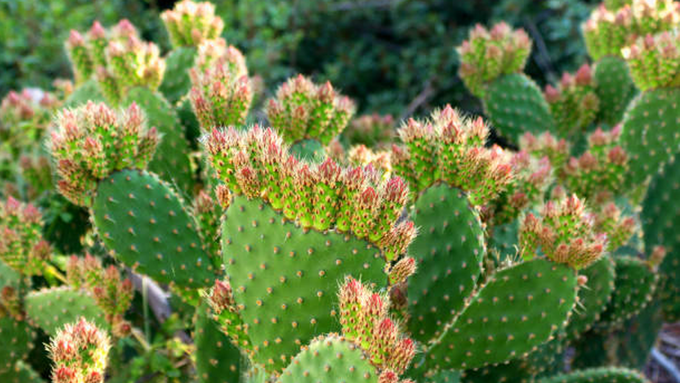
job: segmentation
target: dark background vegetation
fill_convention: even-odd
[[[579,28],[596,2],[589,0],[292,0],[213,0],[219,14],[225,21],[224,37],[246,54],[251,73],[262,75],[270,89],[295,73],[311,75],[317,80],[328,80],[357,101],[362,112],[391,113],[399,117],[449,102],[471,111],[478,111],[479,105],[465,90],[456,74],[458,63],[455,48],[475,23],[489,24],[502,20],[525,28],[535,42],[527,72],[541,84],[556,81],[562,71],[575,69],[587,59]],[[158,16],[159,12],[173,6],[174,0],[0,0],[0,97],[12,89],[30,86],[49,87],[55,77],[71,77],[68,61],[63,49],[63,42],[72,28],[86,30],[96,18],[107,26],[127,17],[139,28],[145,38],[157,42],[165,52],[169,47],[168,38]]]

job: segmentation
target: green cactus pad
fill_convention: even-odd
[[[176,110],[178,117],[185,132],[185,137],[192,149],[198,149],[198,140],[201,136],[201,132],[199,122],[195,115],[190,101],[188,97],[186,97],[178,102]]]
[[[622,330],[616,334],[620,344],[616,349],[618,360],[620,365],[632,367],[640,369],[644,369],[650,357],[650,352],[655,345],[660,331],[663,325],[664,321],[661,310],[661,305],[655,300],[639,313],[639,314],[627,321]]]
[[[0,373],[0,382],[7,383],[44,383],[44,381],[30,366],[22,361],[19,361],[7,371],[3,373]]]
[[[600,102],[599,115],[599,120],[612,126],[622,121],[622,119],[627,106],[635,95],[636,90],[629,72],[628,66],[625,61],[617,57],[607,56],[598,61],[594,69],[593,78],[596,85],[596,93]]]
[[[0,289],[7,286],[17,287],[20,283],[21,277],[19,273],[10,267],[5,264],[4,262],[0,261]]]
[[[337,302],[336,293],[339,285],[348,274],[380,289],[386,284],[383,258],[377,248],[350,236],[332,232],[323,233],[312,230],[306,231],[283,219],[284,216],[259,200],[249,200],[243,196],[236,196],[226,212],[222,229],[223,255],[237,307],[240,311],[254,347],[254,355],[250,357],[270,371],[284,368],[303,344],[308,344],[314,337],[326,333],[340,330],[339,320],[334,311]]]
[[[616,348],[617,343],[613,333],[603,333],[593,330],[584,333],[577,339],[572,341],[570,345],[574,348],[574,356],[572,362],[572,368],[577,369],[582,369],[596,367],[611,364],[611,353],[609,349]]]
[[[666,248],[667,254],[659,268],[665,280],[660,293],[666,318],[670,322],[680,321],[680,238],[677,234],[677,229],[680,225],[680,205],[677,201],[680,190],[680,161],[674,161],[667,166],[662,173],[655,177],[651,184],[644,202],[641,217],[647,254],[651,254],[653,247],[657,245],[662,245]]]
[[[502,76],[495,80],[488,86],[484,103],[486,113],[490,119],[493,126],[497,128],[501,135],[517,143],[521,135],[527,132],[537,135],[545,131],[555,131],[553,119],[548,105],[543,96],[542,92],[534,82],[523,74],[516,73]]]
[[[460,373],[455,371],[442,371],[431,376],[423,379],[423,383],[456,383],[465,382],[465,380],[461,380]]]
[[[194,338],[196,347],[196,372],[201,382],[210,383],[238,383],[240,378],[241,352],[231,342],[229,338],[220,331],[217,324],[211,318],[210,308],[205,304],[198,308]]]
[[[526,368],[528,363],[523,359],[513,360],[506,364],[501,364],[494,366],[489,366],[473,370],[465,371],[464,376],[460,381],[464,383],[478,383],[497,382],[528,383],[532,382],[532,377]],[[437,381],[433,381],[433,383],[438,383]]]
[[[621,139],[621,144],[630,156],[630,170],[628,174],[628,184],[633,186],[643,183],[647,178],[657,173],[672,157],[676,152],[680,143],[680,123],[679,112],[680,88],[663,88],[642,93],[633,100],[624,117]]]
[[[518,254],[518,245],[520,223],[518,218],[510,222],[501,225],[493,226],[493,235],[489,237],[490,247],[494,248],[498,253],[499,259],[501,261],[508,259],[512,260],[516,258]]]
[[[188,93],[191,87],[191,81],[189,75],[189,69],[193,66],[196,53],[196,49],[192,47],[179,47],[169,52],[165,59],[166,68],[164,77],[159,89],[169,102],[175,103]]]
[[[615,258],[616,269],[615,288],[612,294],[611,300],[602,314],[598,323],[598,327],[610,328],[621,324],[644,309],[652,298],[656,288],[659,279],[658,275],[655,271],[651,270],[649,265],[643,260],[633,257],[624,256]]]
[[[357,382],[378,383],[378,377],[375,367],[371,365],[361,349],[352,343],[336,335],[330,335],[315,340],[295,357],[279,378],[276,383],[316,383],[320,382],[329,383]]]
[[[427,351],[426,362],[428,369],[473,369],[527,355],[541,344],[549,340],[553,333],[564,324],[576,302],[577,288],[577,276],[573,270],[562,264],[557,264],[541,258],[537,258],[499,271],[490,277],[488,281],[472,299],[470,303],[445,332]]]
[[[135,101],[145,113],[148,126],[157,128],[161,136],[161,140],[153,159],[149,165],[149,169],[165,180],[178,185],[180,189],[186,192],[192,191],[193,177],[189,155],[189,145],[185,138],[179,119],[170,105],[161,95],[146,88],[137,87],[130,90],[125,103],[126,106]]]
[[[579,289],[579,304],[574,310],[573,315],[567,328],[567,333],[570,339],[577,338],[584,332],[590,329],[595,322],[599,319],[601,314],[605,309],[610,300],[615,287],[615,264],[612,258],[607,254],[600,259],[580,273],[588,278],[585,288]]]
[[[109,328],[103,312],[96,304],[94,298],[84,291],[80,291],[74,290],[68,287],[59,287],[57,288],[46,289],[29,293],[25,298],[26,313],[30,321],[37,326],[43,329],[48,335],[54,335],[66,324],[76,322],[81,316],[104,328]]]
[[[321,142],[315,139],[308,139],[299,141],[292,145],[290,149],[293,155],[297,158],[301,160],[305,160],[316,163],[319,163],[323,161],[325,157],[325,150]]]
[[[427,189],[417,198],[413,218],[414,223],[419,229],[419,234],[409,248],[409,253],[417,260],[418,272],[409,278],[408,291],[410,321],[408,327],[414,339],[425,343],[441,334],[445,324],[451,321],[463,308],[465,300],[471,293],[475,287],[482,270],[481,262],[485,253],[482,225],[477,212],[470,207],[467,197],[458,189],[440,183]]]
[[[33,346],[33,338],[36,337],[26,321],[18,321],[9,316],[0,317],[0,344],[3,344],[0,348],[0,379],[4,373],[11,371],[16,362],[25,359]]]
[[[115,173],[100,182],[92,209],[95,225],[107,248],[113,251],[118,260],[161,283],[172,283],[185,287],[207,287],[215,280],[215,274],[209,257],[202,247],[201,239],[196,230],[195,222],[186,211],[179,196],[168,185],[153,174],[136,170],[125,170]]]
[[[649,381],[640,372],[624,368],[596,368],[569,373],[539,380],[538,383],[648,383]]]
[[[105,99],[100,90],[97,81],[94,79],[90,79],[79,86],[71,93],[64,103],[64,107],[73,108],[85,104],[89,101],[98,102],[104,102]]]

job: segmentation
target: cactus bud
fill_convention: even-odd
[[[164,11],[161,15],[162,20],[170,37],[173,47],[188,46],[197,46],[205,40],[210,40],[218,38],[222,31],[224,26],[223,21],[215,15],[214,5],[208,2],[197,3],[190,0],[184,0],[176,3],[173,9]]]
[[[402,283],[406,281],[408,277],[414,274],[416,270],[416,263],[414,258],[410,257],[404,257],[397,262],[390,270],[389,275],[389,281],[391,285],[394,285]]]
[[[110,340],[107,334],[81,317],[78,322],[66,325],[52,340],[48,348],[49,353],[54,365],[52,377],[54,382],[83,383],[103,383],[103,374],[107,365],[107,359],[110,346]]]

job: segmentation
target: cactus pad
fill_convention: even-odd
[[[623,121],[623,129],[621,139],[621,145],[628,153],[631,159],[628,177],[628,185],[637,185],[645,181],[648,176],[653,175],[667,163],[675,153],[680,143],[680,120],[678,116],[678,100],[680,100],[680,88],[663,88],[644,92],[639,95],[628,108]]]
[[[83,291],[77,291],[67,287],[58,287],[29,293],[25,298],[25,302],[27,315],[31,322],[44,330],[48,334],[53,335],[66,324],[76,322],[78,318],[83,317],[95,323],[103,328],[108,328],[103,311],[97,306],[93,297]]]
[[[680,205],[676,202],[680,186],[680,160],[676,160],[668,165],[662,173],[655,177],[650,187],[643,205],[643,209],[641,218],[645,237],[644,241],[647,247],[645,252],[650,253],[654,245],[661,245],[665,247],[667,255],[659,267],[665,278],[664,288],[660,290],[660,295],[663,301],[665,315],[667,320],[673,322],[680,319],[680,239],[677,235],[677,228],[680,223]]]
[[[166,73],[159,88],[160,92],[166,97],[168,101],[174,104],[190,91],[191,81],[188,73],[190,68],[193,66],[196,53],[196,49],[191,47],[179,47],[171,51],[165,59],[166,67]]]
[[[499,271],[490,277],[488,281],[472,299],[470,303],[445,332],[427,351],[426,364],[429,368],[460,369],[470,369],[501,362],[526,355],[539,345],[549,340],[554,332],[567,320],[576,301],[577,289],[577,277],[575,272],[565,265],[553,263],[544,259],[535,259]]]
[[[254,362],[266,365],[267,369],[274,370],[284,367],[292,358],[301,345],[306,344],[316,336],[339,329],[338,319],[334,317],[337,285],[349,274],[365,282],[384,286],[387,278],[383,271],[384,261],[379,250],[367,242],[333,232],[320,233],[314,230],[304,230],[284,220],[282,215],[260,200],[249,200],[243,196],[235,196],[225,215],[222,235],[224,260],[233,290],[236,304],[241,313],[254,347]]]
[[[612,294],[611,301],[601,316],[598,326],[604,326],[607,328],[621,324],[644,309],[652,298],[656,288],[659,278],[658,274],[644,261],[634,257],[623,256],[615,258],[616,270],[615,288]]]
[[[18,287],[21,277],[19,273],[10,267],[5,264],[4,262],[0,261],[0,289],[6,286]]]
[[[71,107],[71,108],[86,104],[88,101],[101,102],[105,101],[104,97],[99,89],[97,82],[93,79],[92,79],[85,82],[81,85],[76,88],[72,94],[71,93],[63,105],[66,107]]]
[[[203,305],[198,308],[195,331],[196,357],[196,371],[201,382],[208,383],[238,383],[241,373],[240,369],[241,363],[241,352],[231,343],[230,339],[219,330],[217,324],[212,320],[208,305]]]
[[[117,259],[162,283],[171,283],[186,287],[207,287],[213,282],[215,275],[209,256],[202,247],[201,239],[196,230],[195,223],[183,206],[180,197],[165,183],[156,176],[147,172],[132,170],[124,170],[113,174],[100,182],[93,206],[94,223],[108,249],[114,251]]]
[[[535,135],[546,130],[554,131],[554,122],[549,107],[537,85],[524,74],[508,74],[500,77],[488,85],[484,104],[486,112],[493,125],[498,129],[501,134],[516,143],[522,134],[528,132]]]
[[[445,324],[455,317],[463,309],[465,300],[475,287],[482,270],[481,262],[485,253],[482,225],[477,212],[470,207],[467,197],[458,189],[443,184],[439,184],[426,189],[417,200],[413,219],[416,226],[420,228],[420,233],[411,245],[409,251],[418,260],[418,271],[408,281],[408,293],[410,316],[409,329],[413,337],[422,342],[426,342],[439,335]]]
[[[0,349],[0,379],[7,372],[13,368],[15,362],[25,359],[32,346],[33,339],[35,335],[26,321],[18,321],[10,316],[0,317],[0,340],[3,346]]]
[[[624,368],[594,368],[592,369],[584,370],[556,376],[539,380],[538,383],[646,383],[650,382],[640,372]]]
[[[189,156],[189,146],[186,140],[178,118],[175,112],[165,99],[159,94],[148,89],[138,87],[130,90],[125,104],[136,102],[145,113],[149,127],[155,127],[161,135],[162,139],[156,150],[156,154],[149,165],[150,170],[161,176],[164,180],[175,183],[184,191],[190,191],[193,178]]]
[[[374,366],[372,366],[362,350],[351,342],[336,335],[330,335],[315,340],[295,357],[290,364],[283,372],[277,383],[314,383],[319,382],[330,383],[355,382],[378,383],[378,375]]]
[[[600,101],[599,118],[602,121],[612,126],[618,123],[622,120],[626,107],[635,95],[635,88],[626,63],[622,59],[615,57],[607,56],[598,61],[594,69],[593,77],[596,84],[596,92]]]
[[[0,380],[4,383],[44,383],[44,380],[27,364],[22,361],[19,361],[7,371],[0,374]]]
[[[592,327],[593,323],[597,321],[609,302],[615,287],[615,263],[609,255],[605,255],[582,271],[582,275],[586,276],[587,280],[585,288],[579,290],[579,305],[574,311],[573,315],[567,328],[567,333],[571,339],[575,338]]]

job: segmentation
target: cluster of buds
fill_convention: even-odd
[[[174,9],[164,11],[161,15],[162,20],[170,37],[171,42],[174,47],[189,46],[198,46],[202,41],[218,38],[224,28],[224,24],[223,20],[215,15],[215,8],[213,4],[209,2],[205,2],[197,3],[190,0],[183,0],[176,3]]]
[[[233,289],[228,281],[216,280],[214,285],[206,296],[206,300],[210,306],[214,319],[220,326],[220,330],[229,337],[236,346],[246,351],[251,351],[252,347],[246,332],[246,325],[244,325],[233,297]]]
[[[459,74],[467,87],[473,94],[479,97],[483,97],[485,84],[504,74],[514,73],[523,71],[525,64],[530,53],[532,43],[525,31],[521,29],[514,30],[507,24],[502,22],[495,25],[489,30],[478,24],[470,32],[468,40],[465,40],[457,50],[460,57],[460,63]]]
[[[600,202],[608,200],[619,191],[623,183],[628,167],[628,155],[621,146],[616,145],[621,133],[621,126],[617,125],[610,131],[606,132],[598,128],[588,137],[589,149],[577,158],[571,157],[560,175],[563,179],[563,183],[570,193],[574,193],[587,199],[593,199]]]
[[[339,291],[340,321],[345,338],[355,343],[367,353],[372,364],[384,373],[388,371],[397,376],[405,372],[415,354],[415,344],[411,339],[402,335],[398,324],[388,316],[389,302],[388,298],[372,291],[354,278],[348,277]]]
[[[215,129],[204,141],[210,157],[210,161],[217,177],[222,180],[233,193],[251,198],[263,198],[275,209],[280,211],[288,219],[297,221],[303,228],[313,228],[320,231],[334,229],[340,232],[351,232],[360,239],[365,238],[383,249],[387,258],[391,259],[403,253],[416,233],[411,221],[397,222],[408,196],[407,184],[399,176],[386,179],[372,166],[343,168],[329,158],[319,165],[297,160],[277,133],[271,128],[264,129],[255,126],[247,131],[238,131],[233,128],[222,130]]]
[[[99,180],[106,177],[115,171],[127,168],[136,168],[143,169],[151,159],[159,142],[158,134],[155,128],[146,129],[142,112],[134,102],[126,111],[116,112],[103,103],[96,104],[88,101],[88,104],[72,110],[64,110],[57,116],[55,129],[48,144],[59,177],[58,189],[69,201],[82,206],[89,206],[94,191]]]
[[[68,324],[53,338],[47,348],[54,365],[52,373],[52,383],[103,383],[110,345],[110,340],[107,334],[95,325],[82,318],[74,324]]]
[[[43,239],[42,234],[43,223],[41,214],[33,204],[23,204],[10,196],[5,203],[0,202],[0,260],[23,275],[30,276],[41,274],[46,262],[51,257],[51,249],[49,243]]]
[[[238,126],[244,123],[253,99],[253,92],[244,57],[238,49],[232,46],[227,46],[225,40],[220,39],[206,41],[199,46],[198,55],[195,65],[190,72],[192,87],[190,94],[190,99],[195,113],[202,128],[207,132],[216,127]]]
[[[10,91],[0,103],[0,141],[7,142],[15,149],[22,149],[31,144],[39,141],[50,120],[52,111],[58,104],[58,102],[55,96],[39,89],[25,89],[20,92]]]
[[[512,177],[511,166],[508,162],[508,158],[500,147],[485,148],[485,144],[488,134],[488,128],[481,117],[473,119],[462,116],[448,104],[445,108],[434,111],[429,121],[421,121],[410,119],[399,129],[398,133],[404,145],[392,147],[392,166],[395,172],[409,181],[412,189],[417,192],[422,191],[438,181],[442,181],[468,192],[471,202],[475,205],[481,206],[504,190]]]
[[[71,31],[66,47],[74,67],[78,82],[84,81],[96,74],[102,90],[109,100],[117,104],[130,88],[140,86],[155,89],[161,84],[165,68],[165,60],[161,58],[159,49],[155,44],[142,41],[133,25],[127,20],[122,20],[108,32],[96,20],[88,33],[84,36],[75,30]]]
[[[539,158],[547,157],[549,160],[553,168],[560,174],[569,157],[570,149],[565,139],[557,139],[546,131],[537,137],[527,132],[520,139],[519,145],[521,149],[528,152],[531,156]]]
[[[547,85],[544,91],[544,95],[561,135],[565,136],[569,136],[573,133],[582,131],[594,120],[599,110],[599,99],[595,92],[595,85],[593,81],[591,69],[588,64],[584,64],[574,75],[565,72],[557,88]]]
[[[680,33],[674,33],[664,32],[656,36],[648,35],[640,39],[635,43],[623,49],[622,53],[624,58],[627,62],[631,72],[632,77],[637,87],[642,90],[669,87],[680,87]]]
[[[354,104],[348,97],[340,95],[329,82],[319,85],[314,84],[311,80],[301,75],[289,79],[278,88],[276,98],[270,99],[267,106],[267,115],[270,125],[282,134],[287,143],[291,143],[305,139],[317,139],[324,145],[328,144],[331,140],[343,131],[354,114],[356,108]]]
[[[626,244],[636,230],[637,226],[634,218],[630,216],[623,216],[621,211],[613,201],[600,206],[594,210],[594,228],[596,232],[606,234],[608,241],[607,251],[613,252],[620,247]]]
[[[348,140],[351,145],[362,144],[366,145],[370,147],[383,146],[392,141],[393,137],[393,131],[395,122],[393,117],[389,115],[382,116],[376,113],[368,115],[363,115],[352,120],[343,134]]]
[[[519,216],[520,212],[533,205],[542,201],[545,193],[552,180],[552,168],[548,156],[539,159],[530,155],[526,150],[507,155],[511,156],[509,162],[512,168],[513,177],[507,186],[506,190],[499,195],[492,203],[483,209],[485,220],[498,225],[510,222]]]
[[[83,289],[91,293],[98,307],[104,312],[106,320],[111,325],[113,336],[123,337],[129,334],[131,326],[124,318],[125,312],[129,309],[134,295],[132,282],[128,279],[122,279],[117,268],[112,265],[104,268],[99,260],[87,253],[85,257],[70,256],[66,268],[66,277],[70,286],[77,289]]]
[[[536,255],[539,248],[547,258],[556,263],[562,263],[578,270],[586,267],[599,258],[607,247],[607,234],[597,234],[594,228],[594,222],[593,215],[586,211],[585,204],[577,196],[573,195],[559,202],[550,201],[545,204],[540,218],[531,213],[526,215],[520,229],[520,249],[522,256],[526,259],[531,259]]]
[[[391,152],[382,150],[376,151],[370,149],[362,144],[353,147],[348,151],[347,158],[348,162],[353,166],[366,166],[370,165],[386,174],[391,174]]]
[[[680,4],[672,0],[635,0],[629,5],[625,5],[617,10],[610,10],[603,4],[595,10],[583,26],[585,42],[590,55],[595,61],[605,56],[621,57],[622,49],[634,41],[638,37],[672,30],[677,27],[680,22]]]

